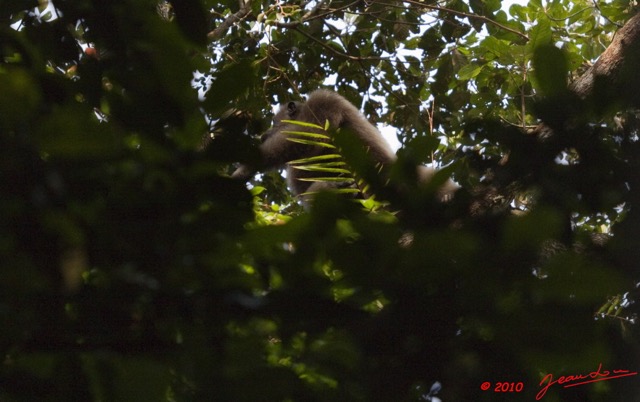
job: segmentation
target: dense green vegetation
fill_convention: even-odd
[[[325,0],[305,2],[185,0],[166,3],[153,0],[0,0],[0,347],[0,401],[415,401],[441,399],[445,401],[534,400],[546,375],[565,376],[617,370],[639,371],[640,345],[636,326],[640,203],[637,83],[623,75],[614,87],[602,78],[586,96],[572,85],[609,46],[617,30],[636,14],[628,2],[553,1],[503,7],[500,1],[398,2]],[[234,163],[258,161],[256,138],[270,124],[271,106],[324,86],[336,90],[361,108],[370,119],[393,126],[402,145],[393,181],[402,182],[415,163],[447,166],[439,180],[451,175],[463,188],[451,203],[438,204],[432,188],[417,188],[407,179],[399,193],[372,177],[372,186],[384,207],[371,201],[361,204],[336,194],[321,194],[307,213],[292,199],[279,172],[268,172],[248,185],[228,178]],[[637,375],[573,387],[550,386],[544,401],[635,401],[640,393]],[[357,150],[344,156],[360,172]],[[504,382],[524,385],[499,392],[495,388]],[[401,241],[409,232],[414,238],[408,247]]]

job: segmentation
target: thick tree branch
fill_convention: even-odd
[[[582,75],[569,85],[569,90],[591,107],[590,111],[599,116],[629,108],[640,108],[640,75],[636,72],[640,64],[640,13],[630,19],[616,34],[612,42],[593,65]],[[548,125],[543,122],[528,132],[543,140],[548,139],[557,133]],[[577,116],[568,115],[563,118],[568,122]],[[581,113],[585,110],[573,110],[570,114]]]
[[[640,108],[640,75],[638,71],[640,64],[640,14],[637,14],[628,21],[616,34],[612,42],[588,71],[571,84],[570,89],[582,99],[593,102],[599,112],[605,112],[613,106],[624,108],[629,107]]]

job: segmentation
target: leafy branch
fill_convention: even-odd
[[[441,11],[468,18],[481,21],[485,23],[493,25],[501,29],[515,34],[521,37],[527,41],[529,40],[529,37],[525,34],[519,31],[497,22],[485,16],[463,12],[444,7],[427,4],[414,0],[407,0],[407,3],[415,5],[419,7],[437,11]]]

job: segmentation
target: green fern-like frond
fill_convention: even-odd
[[[283,134],[287,135],[289,141],[293,142],[312,146],[316,146],[334,149],[337,148],[332,144],[331,139],[327,134],[302,131],[283,131]],[[312,127],[316,128],[319,126],[314,126]]]
[[[362,195],[364,199],[363,207],[369,210],[377,210],[382,204],[376,201],[374,196],[370,194],[369,185],[363,180],[357,177],[340,154],[336,153],[314,156],[290,161],[289,165],[296,169],[307,171],[320,172],[326,174],[316,177],[308,178],[298,178],[298,180],[308,182],[331,183],[331,191],[341,194]],[[337,149],[333,142],[333,138],[328,133],[330,127],[328,119],[325,123],[324,127],[316,124],[292,120],[282,120],[288,123],[315,130],[319,130],[323,132],[310,132],[303,129],[283,131],[289,141],[307,145],[333,149]],[[313,195],[314,192],[305,192],[301,196]],[[377,168],[382,169],[380,164]]]
[[[292,120],[282,120],[282,122],[288,123],[304,127],[308,127],[326,131],[328,130],[328,120],[325,126],[325,127],[312,123],[302,121]]]
[[[299,178],[300,181],[313,182],[325,182],[342,183],[353,182],[354,180],[353,178],[338,176],[327,176],[325,177],[303,178]]]
[[[305,158],[294,160],[289,162],[290,165],[313,163],[330,160],[335,160],[336,162],[331,163],[341,163],[346,164],[342,159],[341,155],[337,154],[327,154],[325,155],[321,155]],[[329,161],[325,163],[330,163]]]
[[[288,138],[289,141],[302,144],[314,146],[318,146],[322,147],[335,149],[336,147],[332,144],[324,142],[320,142],[312,140],[301,139],[297,138]]]
[[[328,135],[319,133],[314,133],[302,131],[283,131],[283,134],[290,135],[294,135],[308,138],[312,140],[319,140],[317,141],[323,140],[327,141],[331,139]]]
[[[327,174],[316,177],[308,178],[298,178],[302,181],[311,182],[331,183],[332,191],[344,194],[356,194],[362,191],[352,171],[339,153],[330,153],[332,154],[321,155],[298,159],[288,162],[290,166],[296,169],[313,172]],[[311,132],[302,130],[295,130],[283,131],[283,134],[288,135],[287,140],[297,143],[313,146],[336,149],[331,136],[327,134],[329,127],[329,122],[327,121],[324,127],[312,123],[290,120],[282,120],[288,123],[315,130],[321,130],[322,132]],[[312,192],[302,194],[303,196],[312,194]]]

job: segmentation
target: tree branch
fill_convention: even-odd
[[[611,105],[623,102],[622,107],[633,107],[640,108],[640,76],[637,72],[640,65],[640,12],[630,19],[622,28],[618,30],[612,42],[593,65],[581,76],[570,85],[570,90],[582,99],[593,101],[600,111],[603,111]]]
[[[372,61],[388,60],[388,58],[382,57],[365,57],[353,56],[349,54],[341,52],[333,48],[324,42],[320,40],[306,32],[302,30],[297,26],[294,26],[294,30],[299,33],[317,43],[322,46],[322,47],[339,56],[350,60],[359,61],[365,61],[370,60],[368,61],[374,60]]]
[[[569,90],[593,109],[592,111],[598,116],[614,111],[618,111],[629,108],[640,108],[640,77],[637,73],[637,69],[640,64],[640,12],[626,22],[623,27],[618,30],[612,42],[593,65],[582,75],[569,85]],[[555,135],[554,130],[545,123],[541,123],[527,132],[542,140],[545,140]],[[565,121],[571,121],[574,115],[565,116]],[[577,113],[584,112],[584,110],[574,110],[569,113]]]
[[[506,31],[513,33],[521,37],[527,41],[529,40],[528,36],[521,32],[492,20],[486,16],[482,16],[463,12],[443,7],[426,4],[419,1],[413,0],[406,0],[407,3],[420,7],[432,10],[448,12],[453,14],[471,19],[479,20],[488,24],[494,25],[499,28]]]
[[[363,0],[356,0],[353,2],[348,4],[341,7],[336,8],[321,14],[318,13],[320,9],[325,3],[321,0],[316,7],[309,12],[304,15],[300,20],[291,22],[275,22],[274,25],[281,28],[286,28],[291,29],[299,27],[303,23],[319,18],[323,18],[356,5]]]
[[[231,15],[212,31],[207,34],[208,39],[212,40],[216,40],[223,36],[231,26],[242,20],[248,16],[251,12],[251,7],[252,3],[251,0],[240,0],[241,5],[240,10],[235,13]]]

